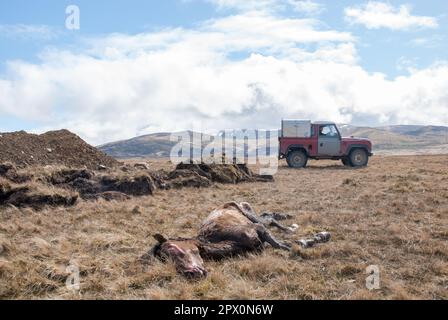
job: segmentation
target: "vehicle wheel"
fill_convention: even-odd
[[[350,154],[349,160],[352,166],[355,167],[362,167],[367,166],[369,158],[367,152],[363,149],[354,149]]]
[[[293,168],[302,168],[306,167],[308,159],[308,158],[305,152],[303,151],[302,151],[299,150],[291,152],[288,156],[288,165]]]
[[[347,158],[343,158],[341,159],[344,166],[351,166],[350,160]]]

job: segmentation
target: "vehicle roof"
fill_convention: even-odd
[[[313,122],[312,124],[323,125],[330,125],[335,124],[335,122],[327,121],[315,121],[317,122]]]

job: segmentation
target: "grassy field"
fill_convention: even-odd
[[[152,196],[136,198],[123,202],[79,202],[75,207],[38,210],[10,208],[0,209],[0,299],[228,299],[448,299],[448,156],[420,156],[398,157],[373,157],[369,167],[357,170],[345,168],[339,162],[311,161],[307,170],[295,170],[287,168],[284,162],[272,183],[246,183],[238,185],[214,184],[211,188],[158,191]],[[155,242],[151,235],[159,231],[169,236],[194,236],[201,221],[216,207],[228,201],[247,201],[259,212],[286,212],[294,216],[287,224],[297,223],[299,228],[294,235],[283,235],[274,230],[277,237],[292,240],[305,237],[319,231],[330,231],[333,237],[329,243],[305,250],[295,247],[291,254],[268,248],[261,254],[229,259],[219,262],[206,262],[210,277],[200,281],[189,281],[177,275],[172,265],[154,261],[145,266],[139,259]],[[80,291],[75,293],[66,289],[67,267],[70,263],[80,268]],[[380,270],[380,289],[371,291],[366,288],[366,268],[370,265],[377,265]],[[168,168],[171,164],[162,160],[152,163],[153,168]]]

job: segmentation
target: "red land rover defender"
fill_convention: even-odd
[[[370,140],[362,138],[342,138],[338,128],[334,122],[315,122],[299,120],[283,120],[281,134],[279,140],[279,159],[285,158],[289,166],[295,168],[302,168],[306,167],[308,159],[321,159],[342,160],[344,165],[354,167],[360,167],[367,166],[370,156],[372,156],[372,144]]]

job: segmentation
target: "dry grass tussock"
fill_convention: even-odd
[[[448,299],[448,156],[417,156],[411,157],[375,157],[368,168],[356,170],[348,169],[331,162],[311,162],[309,169],[297,170],[281,167],[273,182],[226,185],[214,183],[211,187],[156,190],[152,196],[137,197],[121,202],[100,200],[92,201],[79,200],[75,206],[50,208],[39,210],[11,206],[0,209],[0,299],[234,299]],[[152,234],[159,232],[172,236],[194,236],[199,225],[211,210],[226,201],[249,201],[258,212],[283,212],[294,216],[286,224],[297,223],[300,227],[292,237],[298,239],[323,230],[331,232],[333,237],[330,243],[305,250],[296,246],[290,254],[269,248],[261,254],[229,259],[219,262],[206,262],[210,277],[200,281],[190,281],[177,275],[172,265],[150,260],[144,263],[139,259],[154,243]],[[80,291],[75,293],[66,289],[67,267],[70,263],[79,266],[81,284]],[[379,265],[381,289],[372,291],[367,290],[365,285],[366,269],[370,265]],[[152,167],[171,169],[164,159],[153,163]],[[279,238],[284,236],[274,231]]]

